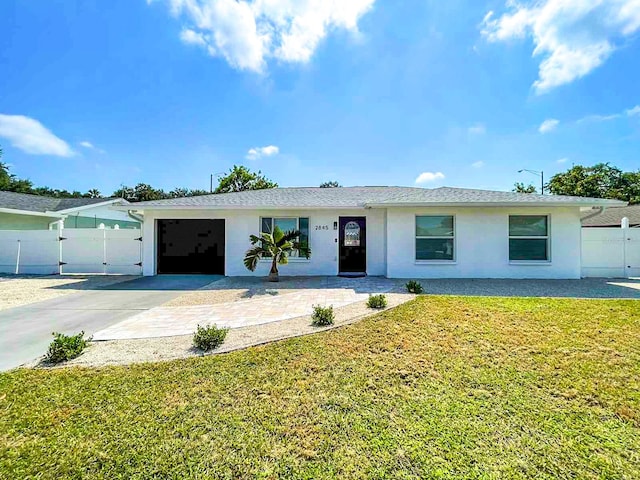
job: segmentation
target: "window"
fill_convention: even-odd
[[[437,260],[454,261],[454,216],[416,216],[416,260]]]
[[[344,246],[353,246],[357,247],[360,246],[360,227],[358,223],[354,221],[350,221],[345,225],[344,230]]]
[[[544,215],[511,215],[509,218],[509,261],[549,261],[549,239],[548,216]]]
[[[309,238],[309,218],[305,217],[263,217],[261,220],[261,233],[271,233],[276,226],[285,233],[292,230],[300,230],[299,242],[303,244],[308,244]],[[290,257],[299,257],[299,253],[295,250],[291,252]]]

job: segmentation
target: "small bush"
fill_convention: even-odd
[[[418,282],[414,280],[410,280],[406,285],[407,291],[410,293],[416,294],[420,294],[424,292],[422,285]]]
[[[71,336],[59,333],[53,333],[54,339],[49,346],[45,359],[46,362],[55,364],[72,359],[80,355],[84,349],[88,346],[89,340],[84,338],[84,330],[78,334]]]
[[[219,328],[214,325],[208,325],[204,326],[198,325],[195,334],[194,332],[193,342],[194,346],[203,351],[208,351],[219,347],[224,341],[229,329],[225,328]]]
[[[320,305],[313,305],[312,324],[314,326],[328,326],[333,324],[335,316],[333,306],[324,307]]]
[[[377,295],[370,295],[367,302],[367,306],[370,308],[379,309],[385,308],[387,305],[387,300],[385,295],[383,294],[379,294]]]

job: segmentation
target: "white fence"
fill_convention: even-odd
[[[582,277],[598,277],[621,278],[636,277],[640,276],[640,228],[582,228]]]
[[[109,229],[62,229],[61,231],[53,230],[36,230],[14,231],[0,230],[0,273],[37,274],[89,273],[138,275],[142,273],[141,259],[142,245],[140,229],[113,230]]]

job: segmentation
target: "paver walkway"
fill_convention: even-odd
[[[368,277],[364,279],[345,279],[339,278],[331,279],[323,288],[310,288],[290,293],[281,293],[272,296],[268,295],[246,300],[209,305],[162,307],[153,308],[96,333],[93,340],[109,340],[163,337],[192,334],[198,325],[214,324],[220,327],[237,328],[273,322],[310,315],[314,305],[332,306],[336,308],[366,300],[370,294],[390,292],[394,287],[394,282],[380,277]]]

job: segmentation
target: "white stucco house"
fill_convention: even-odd
[[[144,202],[116,208],[133,210],[143,217],[143,275],[171,273],[215,273],[229,276],[264,275],[268,274],[269,262],[265,260],[254,273],[243,266],[244,254],[250,245],[248,236],[279,226],[282,230],[299,229],[312,250],[311,259],[293,258],[281,270],[281,275],[373,275],[394,278],[581,278],[581,217],[585,210],[625,204],[614,200],[451,188],[367,187],[313,188],[302,187],[261,190]]]

